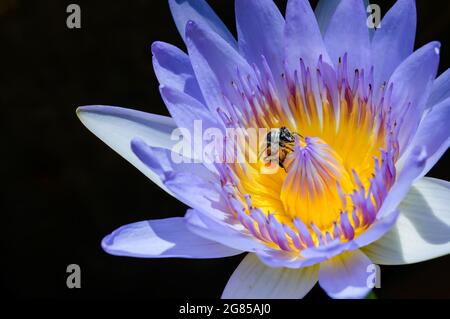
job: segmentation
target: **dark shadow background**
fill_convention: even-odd
[[[243,256],[212,260],[154,259],[137,259],[109,256],[99,247],[102,237],[123,224],[146,219],[182,216],[187,208],[161,190],[88,131],[76,117],[75,110],[78,105],[101,104],[122,106],[169,115],[158,93],[158,85],[152,69],[150,46],[153,41],[160,40],[184,47],[172,20],[166,1],[105,1],[74,1],[81,6],[82,29],[67,29],[66,22],[68,1],[45,1],[1,0],[0,5],[1,68],[0,73],[1,125],[3,134],[1,174],[3,178],[1,232],[2,242],[1,271],[2,291],[14,298],[70,299],[75,298],[124,298],[219,297],[230,275]],[[449,256],[418,264],[382,268],[382,288],[375,291],[380,298],[450,298]],[[417,47],[435,39],[442,42],[440,73],[449,66],[450,2],[418,0]],[[72,263],[80,264],[82,272],[82,288],[69,290],[66,286],[66,266]],[[211,4],[235,33],[232,1],[210,0]],[[449,158],[447,154],[428,175],[450,180],[448,165]],[[326,298],[320,288],[316,287],[307,298]],[[394,1],[376,1],[386,11]],[[284,13],[285,1],[277,1]]]

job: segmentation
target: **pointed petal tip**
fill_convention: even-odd
[[[112,250],[111,252],[110,247],[111,246],[113,242],[113,238],[112,234],[107,234],[101,241],[101,248],[106,252],[110,254],[112,254]]]
[[[77,115],[81,115],[84,112],[90,111],[94,110],[96,106],[92,105],[87,105],[85,106],[78,106],[76,109],[76,113]]]
[[[120,253],[120,250],[115,247],[115,239],[118,234],[120,237],[122,230],[127,226],[121,226],[110,233],[103,237],[100,244],[102,249],[107,253],[111,255],[120,256],[126,256],[125,252]]]
[[[153,55],[154,56],[158,54],[164,47],[164,42],[158,41],[154,41],[151,45],[151,51]]]
[[[179,53],[183,54],[184,53],[181,49],[174,45],[163,41],[153,41],[150,46],[153,56],[158,57],[162,55],[174,55],[174,51],[179,51],[175,53]]]
[[[441,43],[439,42],[437,42],[434,47],[434,50],[437,55],[440,55],[440,51]]]
[[[434,52],[438,55],[440,55],[441,42],[437,41],[432,41],[427,44],[426,44],[418,49],[417,50],[417,51],[422,50],[427,50],[434,49]]]
[[[78,106],[76,109],[76,114],[79,119],[84,123],[84,116],[88,113],[94,112],[97,111],[101,111],[104,106],[98,105],[87,105],[85,106]]]
[[[97,105],[87,105],[83,106],[78,106],[76,109],[76,114],[80,121],[90,130],[94,128],[94,127],[91,122],[90,124],[91,116],[91,115],[98,114],[118,113],[126,109],[124,109],[120,107],[111,106]]]
[[[127,110],[127,109],[117,106],[97,105],[86,105],[82,106],[78,106],[76,109],[76,113],[80,115],[84,114],[85,113],[91,113],[95,112],[100,113],[106,113],[110,111],[120,112],[122,110]]]
[[[79,106],[77,108],[76,106],[76,111],[75,111],[78,118],[80,118],[81,114],[83,110],[83,107]]]
[[[232,47],[237,48],[237,44],[234,37],[223,22],[205,0],[169,0],[169,6],[177,28],[184,40],[186,40],[186,23],[190,20],[194,20],[199,24],[208,29],[216,33],[232,46]]]
[[[151,169],[153,168],[152,165],[148,165],[153,162],[150,159],[152,154],[151,150],[152,150],[150,146],[146,144],[144,140],[138,137],[135,137],[131,139],[130,143],[130,147],[132,151],[137,157],[138,158]]]

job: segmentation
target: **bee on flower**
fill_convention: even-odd
[[[447,150],[450,142],[449,70],[437,77],[440,44],[433,41],[414,51],[416,9],[414,0],[398,0],[383,18],[376,32],[368,28],[366,8],[363,0],[320,1],[314,12],[307,0],[289,0],[284,18],[272,0],[236,0],[237,41],[204,0],[168,0],[173,17],[187,48],[187,53],[167,43],[155,42],[152,47],[154,69],[160,84],[161,96],[171,115],[167,117],[111,106],[85,106],[78,109],[78,117],[90,130],[162,188],[190,207],[184,217],[143,221],[123,226],[104,238],[102,246],[109,254],[147,258],[217,258],[247,253],[224,289],[222,298],[303,298],[317,282],[331,298],[364,298],[372,288],[367,282],[369,268],[374,264],[391,265],[414,263],[445,255],[450,252],[450,182],[424,176]],[[171,132],[177,128],[193,129],[193,122],[199,119],[207,129],[213,127],[225,132],[227,128],[265,128],[268,132],[263,149],[239,147],[243,159],[251,154],[264,154],[255,161],[174,163],[171,159],[172,147]],[[280,168],[272,174],[261,174],[261,168],[275,159]]]

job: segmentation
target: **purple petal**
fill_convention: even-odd
[[[235,5],[239,48],[244,56],[250,64],[254,63],[262,70],[263,68],[261,55],[264,55],[276,79],[280,78],[283,71],[284,47],[284,39],[283,35],[284,29],[284,19],[277,7],[272,0],[236,0]]]
[[[205,130],[209,128],[223,128],[219,124],[205,107],[205,106],[192,97],[176,89],[170,87],[162,86],[160,88],[161,95],[172,117],[176,123],[179,129],[187,129],[191,134],[186,138],[194,139],[196,136],[194,132],[195,125],[197,124],[197,134],[201,134],[200,137],[202,137]],[[199,141],[203,143],[203,138]],[[192,143],[196,143],[196,141],[191,141]],[[191,148],[195,148],[193,144]],[[195,155],[201,155],[200,153]]]
[[[323,62],[333,65],[330,59],[324,44],[315,15],[308,1],[306,0],[290,0],[287,5],[286,14],[285,41],[285,56],[292,70],[299,70],[299,61],[301,57],[306,65],[311,68],[316,66],[321,54]]]
[[[207,167],[201,163],[195,163],[186,159],[177,157],[177,161],[174,161],[174,154],[170,150],[148,147],[142,140],[136,139],[132,141],[131,147],[133,151],[139,159],[160,177],[165,187],[178,199],[189,206],[220,218],[226,215],[227,207],[220,189],[220,181],[218,176],[212,167]]]
[[[450,97],[450,69],[448,69],[437,78],[435,80],[433,83],[432,90],[430,94],[430,96],[427,102],[427,107],[431,107],[441,102]]]
[[[201,103],[205,103],[189,59],[188,55],[175,46],[162,42],[155,42],[152,44],[153,62],[154,70],[160,84],[174,88],[191,96]]]
[[[268,267],[261,263],[254,254],[248,254],[239,265],[229,280],[222,295],[222,299],[298,299],[304,297],[313,287],[317,281],[318,266],[299,269],[274,268]]]
[[[367,245],[380,238],[393,227],[398,216],[398,211],[394,211],[383,218],[374,222],[369,228],[353,240],[343,243],[338,240],[329,242],[325,245],[317,247],[309,247],[302,251],[300,256],[294,254],[290,252],[280,251],[272,251],[256,252],[259,258],[267,265],[271,267],[276,267],[299,268],[313,265],[335,257],[347,251],[351,251]]]
[[[194,233],[200,236],[220,243],[226,246],[236,249],[249,252],[263,251],[270,250],[267,246],[248,233],[244,233],[242,225],[238,224],[234,225],[214,215],[204,211],[203,212],[193,209],[189,209],[186,215],[187,227]]]
[[[209,181],[193,172],[186,173],[184,172],[174,174],[164,182],[167,188],[173,192],[177,198],[187,205],[200,211],[206,214],[212,215],[221,219],[228,215],[228,207],[220,188],[220,181],[217,179],[213,181]]]
[[[447,99],[431,108],[431,109],[423,118],[418,128],[410,147],[413,148],[423,145],[426,149],[427,157],[425,166],[418,178],[424,176],[435,164],[447,150],[450,145],[450,127],[449,123],[450,119],[450,98]]]
[[[399,211],[395,210],[382,218],[376,220],[370,227],[357,237],[353,241],[351,245],[352,249],[363,247],[376,241],[383,237],[387,232],[393,228],[396,222],[399,215]]]
[[[358,298],[363,298],[369,293],[371,289],[368,284],[368,279],[372,272],[368,272],[368,267],[373,264],[370,259],[363,253],[359,250],[354,250],[339,255],[321,264],[319,272],[319,284],[327,293],[330,297],[339,299]]]
[[[294,269],[312,266],[319,263],[324,261],[327,259],[326,254],[315,254],[317,255],[303,257],[298,255],[298,253],[276,250],[270,250],[260,251],[259,249],[256,253],[259,259],[266,265],[270,267],[282,267]]]
[[[406,160],[405,164],[400,173],[396,181],[389,191],[377,215],[377,219],[380,219],[387,215],[392,213],[396,209],[398,205],[401,201],[406,195],[415,179],[420,175],[424,168],[426,163],[427,155],[425,148],[422,146],[418,146],[411,152],[411,156]]]
[[[313,259],[311,258],[320,259],[318,258],[325,259],[329,259],[340,254],[345,251],[352,249],[353,243],[352,241],[348,242],[342,242],[338,239],[331,242],[321,246],[315,247],[310,247],[301,252],[301,256],[302,256],[308,259]]]
[[[218,181],[218,176],[204,165],[201,163],[196,163],[191,159],[182,157],[170,150],[156,147],[150,147],[141,138],[136,138],[131,141],[131,148],[135,155],[149,168],[153,171],[156,172],[165,183],[173,178],[178,173],[184,173],[194,175],[205,182],[205,183]]]
[[[362,0],[342,0],[337,7],[335,12],[330,21],[327,29],[324,35],[324,39],[327,50],[333,62],[337,64],[340,57],[343,57],[346,52],[348,55],[349,72],[352,73],[356,68],[368,70],[371,66],[369,30],[367,26],[367,15],[366,10]]]
[[[164,258],[169,257],[192,258],[218,258],[236,255],[241,253],[241,251],[232,249],[215,242],[199,237],[188,230],[183,218],[177,217],[165,219],[144,221],[130,224],[120,227],[102,240],[102,248],[108,253],[113,255],[146,258]]]
[[[169,5],[178,30],[183,39],[186,41],[186,33],[185,31],[187,22],[192,20],[206,28],[207,28],[216,33],[231,45],[232,47],[237,48],[236,41],[228,29],[207,3],[205,0],[169,0]]]
[[[381,27],[374,34],[372,42],[372,51],[377,57],[373,59],[374,67],[375,86],[377,87],[389,79],[390,76],[397,66],[413,52],[416,29],[416,9],[414,0],[398,0],[390,10],[385,15],[381,22]]]
[[[413,132],[415,132],[419,123],[426,105],[437,70],[439,62],[439,52],[440,44],[437,42],[432,42],[417,50],[411,55],[401,64],[397,68],[392,75],[389,82],[393,85],[392,101],[394,118],[402,121],[399,138],[400,150],[401,154],[405,149],[406,145],[410,142]],[[412,105],[408,110],[408,104]]]
[[[217,108],[224,105],[223,95],[224,95],[233,102],[240,101],[240,96],[235,93],[232,83],[236,80],[238,70],[244,77],[253,73],[253,71],[243,57],[233,48],[215,33],[208,30],[190,20],[186,29],[188,49],[192,64],[204,97],[208,105],[211,112],[216,112]]]
[[[424,147],[416,147],[409,158],[407,160],[395,183],[390,190],[381,207],[377,215],[376,221],[364,232],[353,240],[352,249],[365,246],[379,239],[394,226],[399,214],[397,207],[406,195],[411,187],[412,184],[419,174],[423,171],[426,161],[427,155]]]

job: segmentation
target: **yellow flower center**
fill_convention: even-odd
[[[389,101],[383,86],[375,103],[371,84],[364,86],[364,76],[355,71],[353,86],[339,78],[333,90],[326,81],[316,91],[312,87],[308,69],[301,86],[295,73],[295,79],[286,79],[287,85],[286,104],[279,99],[270,84],[263,97],[248,96],[242,93],[245,104],[250,106],[250,111],[241,113],[239,124],[245,128],[265,128],[269,130],[285,127],[297,140],[286,148],[280,144],[280,150],[284,150],[284,155],[279,158],[281,168],[270,174],[262,173],[268,164],[263,156],[257,162],[228,163],[234,181],[238,181],[233,196],[233,208],[240,222],[254,235],[273,247],[279,247],[284,250],[299,249],[337,239],[342,241],[351,240],[371,224],[395,178],[395,163],[398,148],[393,133],[397,124],[389,122]],[[261,150],[242,148],[247,158],[251,157],[250,152],[259,154]]]

